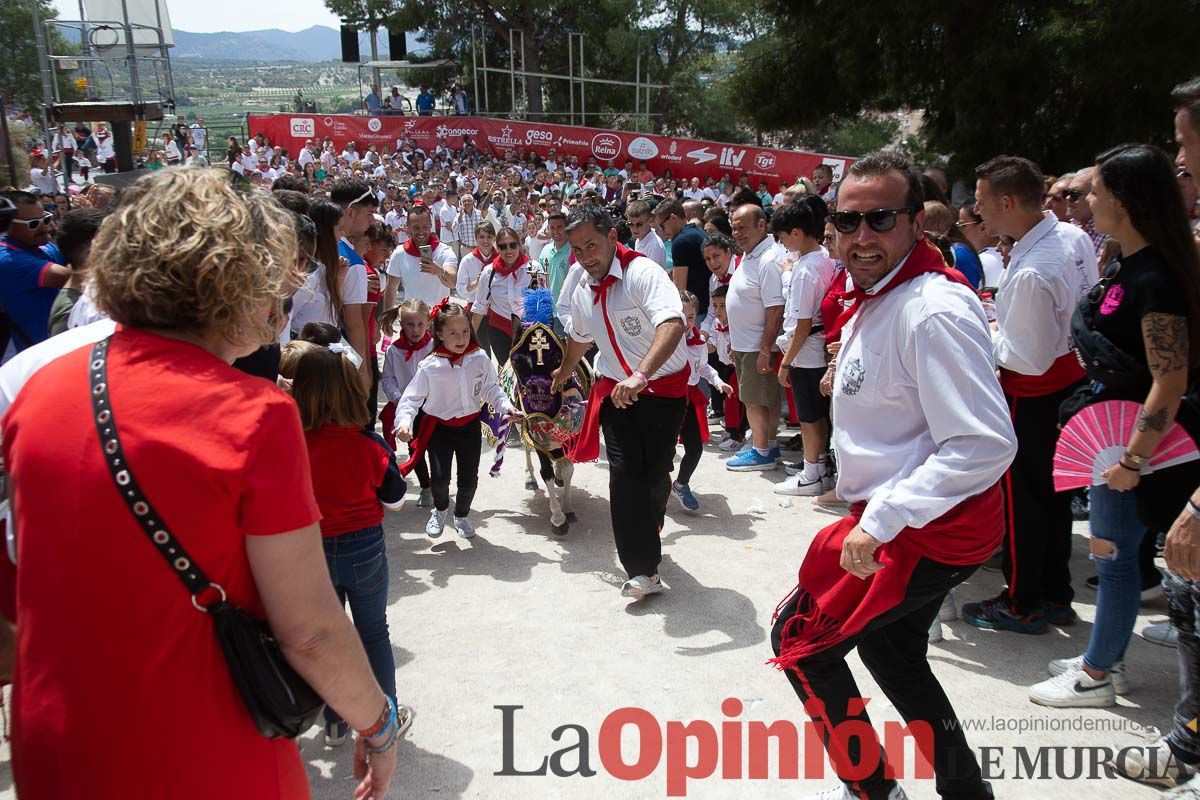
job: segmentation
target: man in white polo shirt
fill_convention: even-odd
[[[402,246],[395,249],[387,267],[388,278],[385,290],[385,307],[390,308],[396,305],[397,287],[403,286],[405,299],[415,298],[424,301],[431,308],[450,295],[456,284],[458,262],[452,251],[433,234],[433,222],[429,208],[422,204],[414,204],[409,211],[407,219],[409,238]],[[422,246],[430,248],[428,257],[421,251]]]
[[[554,390],[559,389],[594,342],[598,349],[597,374],[578,442],[569,455],[574,462],[595,460],[599,455],[599,427],[603,427],[609,472],[610,514],[618,555],[629,578],[622,587],[622,596],[640,598],[663,591],[658,572],[661,555],[660,535],[670,488],[670,471],[683,418],[690,366],[683,339],[685,320],[679,293],[665,272],[656,263],[618,244],[612,216],[603,209],[585,203],[571,212],[565,228],[577,263],[587,275],[572,291],[570,337],[564,362],[554,374]]]
[[[741,400],[745,405],[752,434],[752,446],[726,461],[726,468],[734,472],[774,469],[781,455],[775,438],[780,417],[781,399],[772,352],[781,328],[785,303],[781,273],[775,261],[775,242],[767,233],[766,217],[762,207],[746,203],[735,210],[731,222],[733,237],[744,253],[741,263],[730,282],[726,302],[731,341]]]

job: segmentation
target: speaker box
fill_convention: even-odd
[[[407,56],[406,45],[406,33],[403,31],[398,31],[388,30],[389,59],[395,61],[405,60]]]
[[[341,25],[341,41],[342,61],[345,63],[352,63],[356,64],[360,63],[359,43],[357,30],[350,26],[346,25]]]

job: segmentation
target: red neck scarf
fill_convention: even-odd
[[[705,343],[698,328],[693,326],[685,343],[689,346],[695,346],[702,345]]]
[[[714,329],[718,332],[723,333],[727,333],[729,330],[729,326],[718,321],[714,322]]]
[[[588,284],[593,293],[593,305],[600,303],[602,298],[606,297],[608,289],[620,279],[611,272],[597,284]],[[615,255],[623,271],[627,269],[634,259],[642,255],[636,251],[631,250],[618,243],[616,247]]]
[[[413,239],[409,238],[402,247],[407,254],[416,258],[420,259],[420,252],[418,247]],[[440,242],[436,235],[431,234],[428,241],[428,245],[432,250],[436,250]]]
[[[741,261],[741,256],[737,256],[736,258],[732,258],[730,263],[724,275],[722,276],[716,276],[719,285],[728,285]]]
[[[416,342],[410,342],[404,335],[392,342],[392,345],[405,352],[405,362],[408,362],[416,352],[424,348],[432,341],[432,337],[428,329],[421,339]]]
[[[481,266],[486,266],[493,259],[496,253],[494,249],[491,256],[484,256],[478,247],[475,247],[472,251],[471,255],[480,262]]]
[[[453,353],[444,347],[444,345],[439,345],[432,350],[432,355],[442,357],[448,360],[452,366],[457,366],[463,358],[480,349],[477,344],[472,341],[462,353]]]
[[[836,293],[834,298],[842,302],[843,308],[831,329],[827,329],[825,335],[827,340],[836,340],[845,324],[868,302],[884,295],[901,285],[920,275],[927,273],[938,273],[950,280],[971,288],[968,280],[959,272],[947,266],[938,250],[928,242],[918,240],[902,265],[893,273],[890,281],[873,294],[856,286],[851,290]]]
[[[529,257],[524,253],[520,253],[518,259],[514,261],[512,265],[508,265],[503,259],[498,250],[495,257],[491,263],[494,273],[503,277],[507,277],[511,275],[521,267],[529,262]]]

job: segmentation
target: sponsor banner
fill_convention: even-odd
[[[590,128],[465,116],[441,117],[372,117],[352,115],[330,115],[250,114],[247,119],[251,134],[264,133],[272,143],[284,147],[294,154],[305,140],[331,138],[340,151],[348,141],[355,141],[361,151],[371,144],[396,150],[398,140],[406,139],[421,149],[430,150],[443,140],[451,148],[458,149],[469,139],[478,150],[503,158],[510,154],[525,159],[531,151],[545,158],[552,149],[560,162],[567,156],[577,156],[582,164],[593,158],[602,168],[611,160],[620,169],[626,160],[632,160],[636,169],[643,160],[657,177],[669,168],[674,178],[721,178],[727,175],[735,183],[745,173],[756,191],[763,180],[776,192],[782,179],[793,183],[798,176],[809,177],[817,164],[829,164],[837,181],[854,159],[849,157]]]

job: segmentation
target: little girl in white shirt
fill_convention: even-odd
[[[425,302],[415,298],[411,298],[381,315],[380,326],[385,335],[393,336],[396,320],[400,321],[401,333],[391,343],[385,353],[380,385],[388,401],[379,415],[385,440],[394,452],[396,444],[393,430],[397,404],[412,381],[422,360],[432,352],[434,345],[429,329],[430,309]],[[425,457],[421,455],[412,466],[421,487],[417,507],[430,507],[432,503],[429,472]],[[413,456],[414,449],[410,444],[409,455]]]

